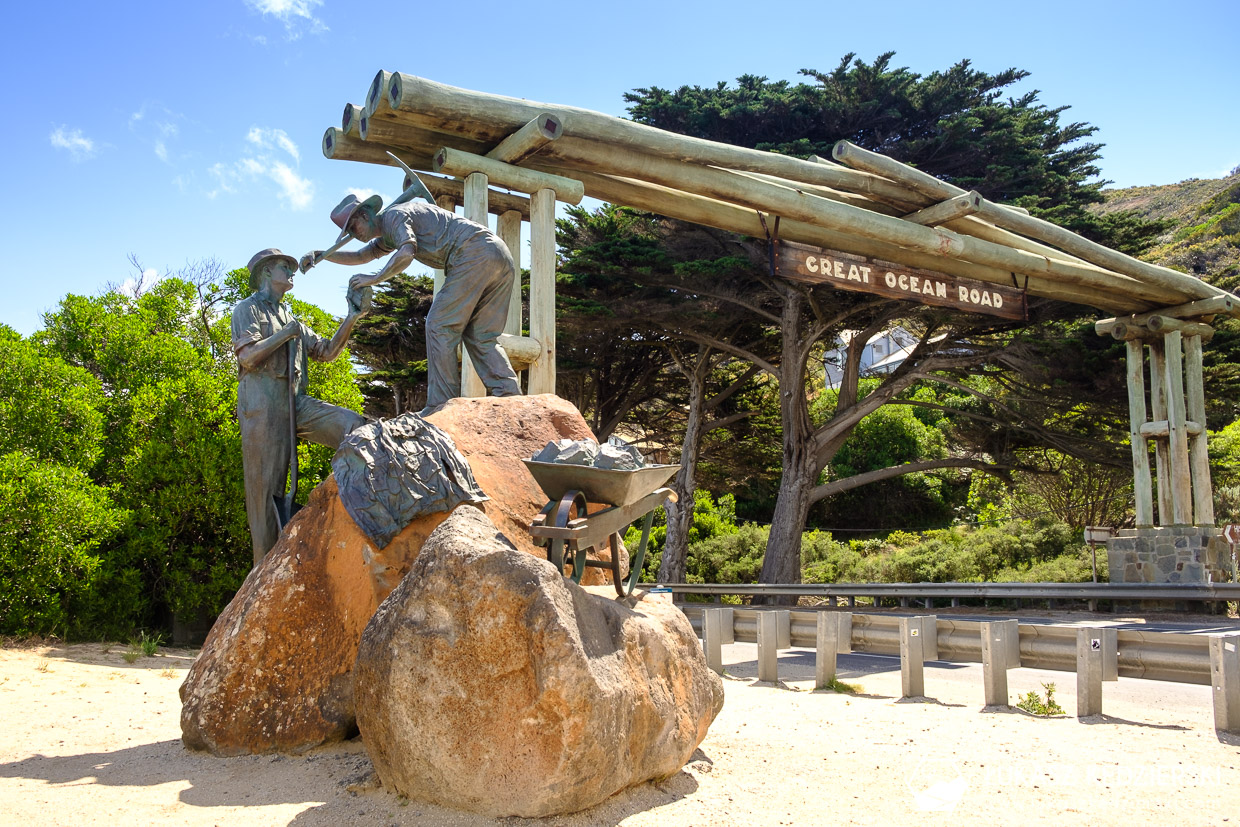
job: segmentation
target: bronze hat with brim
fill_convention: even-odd
[[[296,271],[298,266],[297,260],[291,256],[283,253],[278,248],[267,248],[257,253],[251,258],[247,267],[249,274],[249,281],[251,289],[256,291],[260,287],[258,276],[263,266],[272,259],[281,259],[286,261],[291,271]]]
[[[364,208],[369,210],[372,214],[377,214],[382,206],[382,198],[378,195],[370,196],[361,202],[356,195],[349,193],[331,213],[331,220],[342,230],[338,240],[346,235],[348,223],[358,209]]]

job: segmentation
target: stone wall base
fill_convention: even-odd
[[[1107,543],[1110,583],[1201,584],[1231,582],[1231,559],[1230,550],[1219,529],[1213,526],[1171,526],[1119,530]]]

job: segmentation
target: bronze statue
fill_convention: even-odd
[[[298,261],[274,248],[261,251],[249,261],[250,285],[255,293],[235,305],[231,319],[232,343],[239,365],[238,410],[241,436],[247,513],[252,539],[255,566],[277,541],[284,523],[291,515],[291,504],[296,485],[295,442],[297,438],[336,448],[348,432],[367,421],[353,411],[307,396],[307,358],[330,362],[342,352],[356,320],[365,312],[369,291],[350,291],[348,313],[331,340],[320,337],[293,316],[281,299],[292,287]],[[292,471],[288,498],[283,497],[291,465]]]
[[[342,233],[368,243],[358,251],[314,251],[303,256],[300,263],[303,272],[322,259],[345,265],[362,265],[390,253],[390,257],[378,273],[354,275],[349,283],[354,289],[376,285],[404,271],[414,260],[444,271],[444,282],[428,313],[426,338],[428,369],[427,414],[460,394],[460,378],[455,351],[461,344],[491,396],[520,395],[516,374],[496,343],[505,323],[514,276],[514,264],[505,243],[486,227],[431,204],[395,203],[381,211],[382,201],[377,195],[362,201],[350,194],[330,214]]]

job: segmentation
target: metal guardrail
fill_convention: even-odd
[[[1223,602],[1240,601],[1240,583],[1190,584],[1094,583],[952,583],[844,583],[822,584],[659,584],[675,594],[759,596],[878,597],[943,599],[962,598],[1046,600],[1050,599],[1109,600],[1146,600]]]
[[[1197,634],[1117,630],[1117,670],[1119,676],[1204,685],[1212,684],[1208,636]],[[1075,672],[1077,664],[1077,626],[1020,623],[1019,628],[1020,666],[1055,671]],[[856,653],[891,655],[900,655],[899,619],[897,615],[852,613],[851,648]],[[981,621],[937,619],[937,661],[982,663]],[[790,641],[793,646],[811,648],[816,646],[817,611],[794,611],[790,611]],[[758,613],[775,609],[733,607],[733,632],[735,641],[757,643]],[[683,604],[682,609],[699,635],[702,631],[702,611],[710,606]]]

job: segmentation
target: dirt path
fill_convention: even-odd
[[[733,652],[725,708],[690,766],[668,780],[623,792],[589,812],[534,823],[554,825],[812,825],[830,823],[889,824],[900,821],[963,824],[1240,824],[1240,739],[1213,731],[1209,687],[1176,687],[1162,706],[1103,700],[1108,715],[1085,722],[981,711],[980,685],[926,675],[932,703],[899,702],[899,671],[876,670],[858,677],[864,696],[814,692],[806,680],[777,685],[754,683],[740,649]],[[24,825],[145,824],[232,825],[482,825],[496,822],[403,800],[377,787],[361,741],[323,748],[299,757],[270,756],[224,759],[187,751],[180,744],[178,688],[195,652],[174,650],[126,664],[122,645],[78,644],[59,648],[0,648],[0,823]],[[1012,672],[1013,694],[1037,687],[1037,675]],[[1070,676],[1060,675],[1060,703],[1073,710]]]

